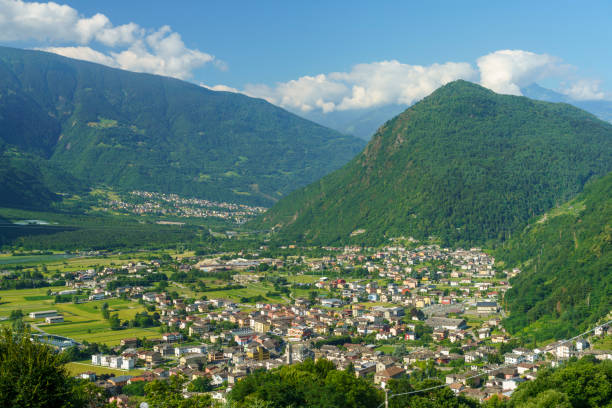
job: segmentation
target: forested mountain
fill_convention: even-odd
[[[440,237],[444,243],[459,244],[483,243],[507,238],[524,227],[529,219],[575,196],[592,177],[612,171],[612,125],[572,106],[531,100],[525,97],[501,95],[466,81],[455,81],[441,88],[381,127],[362,153],[342,168],[303,189],[294,192],[253,223],[255,227],[276,228],[279,239],[325,243],[343,243],[353,241],[376,243],[393,236]]]
[[[306,112],[299,110],[292,110],[295,114],[345,134],[351,134],[364,140],[369,141],[378,128],[388,120],[404,111],[409,105],[390,104],[370,108],[340,111],[338,110],[326,113],[319,110],[313,110]],[[563,102],[573,105],[590,113],[605,121],[612,122],[612,101],[606,100],[577,100],[568,96],[540,86],[535,83],[521,89],[522,95],[532,99],[551,102]]]
[[[0,205],[20,205],[31,197],[40,197],[41,201],[53,200],[53,192],[103,183],[117,188],[170,192],[216,200],[268,205],[286,193],[315,180],[346,163],[364,146],[365,142],[310,122],[261,100],[234,93],[214,92],[193,84],[165,77],[123,71],[47,53],[0,47],[0,153],[11,158],[2,162],[0,185]],[[50,168],[56,175],[63,171],[62,178],[49,174]],[[66,177],[75,179],[70,183],[62,182]]]
[[[546,213],[528,226],[521,234],[516,236],[497,251],[497,258],[505,261],[508,267],[518,266],[523,272],[512,281],[512,287],[505,296],[505,303],[511,313],[504,325],[510,331],[516,333],[524,329],[542,339],[567,337],[589,327],[612,310],[612,172],[605,176],[587,185],[583,193],[567,203]]]

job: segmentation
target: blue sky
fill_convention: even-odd
[[[88,0],[58,2],[63,8],[50,3],[35,4],[11,0],[0,1],[0,44],[12,46],[44,49],[121,68],[173,76],[220,89],[242,91],[294,110],[349,110],[394,103],[410,103],[421,98],[443,83],[459,78],[473,80],[501,93],[517,93],[516,88],[535,81],[579,99],[612,99],[612,53],[608,50],[612,40],[612,2],[606,1],[381,1],[319,1],[299,2],[277,1],[180,1],[114,1],[95,2]]]

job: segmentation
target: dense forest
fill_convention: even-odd
[[[55,192],[63,193],[102,183],[120,189],[171,192],[187,196],[268,206],[286,193],[315,180],[346,163],[364,147],[365,141],[341,134],[287,112],[264,101],[233,93],[211,91],[197,85],[165,77],[123,71],[43,52],[0,47],[0,192],[0,206],[39,207],[53,201]]]
[[[524,330],[535,335],[537,339],[563,338],[588,328],[612,310],[612,218],[612,172],[604,177],[588,184],[583,192],[574,199],[550,211],[530,224],[524,231],[498,249],[496,258],[504,260],[508,267],[519,267],[523,272],[512,281],[512,288],[505,294],[506,307],[512,312],[503,325],[511,332],[518,333]]]
[[[445,244],[463,245],[492,243],[506,239],[524,227],[529,219],[575,196],[589,179],[612,170],[612,125],[569,105],[536,101],[523,97],[500,95],[470,82],[456,81],[441,88],[382,126],[362,153],[341,169],[283,199],[252,225],[257,228],[277,228],[279,239],[320,243],[339,243],[354,242],[377,243],[394,236],[437,237]]]

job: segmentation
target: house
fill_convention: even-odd
[[[491,329],[488,327],[482,327],[477,330],[478,335],[478,339],[482,340],[487,338],[490,337]]]
[[[505,354],[504,359],[505,364],[511,364],[515,365],[520,363],[524,360],[524,356],[519,354],[511,353],[507,353],[509,354]]]
[[[379,384],[384,387],[388,381],[392,379],[396,379],[402,377],[405,373],[404,369],[398,366],[392,366],[382,371],[378,372],[374,375],[374,380],[375,384]]]
[[[64,322],[64,318],[62,315],[58,315],[56,316],[50,316],[45,318],[45,322],[48,324],[51,324]]]
[[[578,339],[577,341],[576,339],[575,346],[577,351],[582,351],[588,349],[590,345],[589,346],[589,342],[583,339]]]
[[[171,333],[165,333],[162,335],[162,339],[167,342],[174,342],[182,340],[182,334],[178,332],[173,332]]]
[[[416,333],[409,331],[404,334],[404,339],[407,340],[416,340]]]
[[[271,324],[265,320],[261,319],[254,319],[253,329],[257,332],[260,333],[265,333],[271,330]]]
[[[458,330],[466,329],[467,327],[466,321],[462,319],[457,319],[438,317],[431,317],[425,320],[425,324],[435,329]]]
[[[556,357],[562,359],[566,359],[570,358],[573,354],[574,348],[573,350],[573,346],[569,343],[562,343],[556,347],[555,352]]]
[[[137,347],[138,345],[138,339],[136,338],[125,338],[120,341],[120,345],[122,346],[131,347]]]
[[[125,357],[125,356],[122,358],[121,367],[119,368],[129,370],[134,368],[135,366],[135,359],[131,357]]]
[[[477,312],[482,314],[486,314],[497,313],[499,310],[498,306],[496,302],[487,302],[481,301],[483,302],[477,302],[476,306],[477,308]]]
[[[206,356],[207,355],[198,353],[196,354],[190,354],[182,356],[179,360],[180,364],[187,366],[196,366],[199,368],[203,366],[206,362]]]
[[[103,366],[108,367],[110,364],[110,356],[106,355],[102,355],[100,360],[100,364]]]
[[[228,378],[229,373],[225,370],[224,370],[213,374],[211,378],[212,378],[211,384],[216,386],[222,384],[229,379]]]
[[[312,330],[309,328],[305,326],[296,326],[294,327],[290,327],[287,332],[287,336],[291,339],[296,339],[294,340],[299,341],[309,337],[312,336]]]
[[[517,377],[513,377],[515,378],[506,379],[502,381],[502,387],[504,391],[513,391],[522,383],[526,381],[525,379]]]
[[[449,385],[449,387],[453,393],[458,394],[464,390],[465,390],[466,386],[462,383],[458,382],[457,383],[453,383]]]
[[[258,361],[261,361],[270,359],[270,353],[268,350],[261,346],[252,346],[248,348],[247,349],[247,356],[250,360],[251,359]]]
[[[606,334],[609,330],[609,326],[607,325],[603,325],[595,327],[594,331],[594,335],[597,336],[601,336]]]
[[[87,380],[92,382],[96,380],[96,375],[94,372],[88,371],[86,372],[84,372],[79,375],[79,378]]]
[[[108,380],[112,385],[117,386],[123,386],[127,384],[128,382],[132,377],[133,376],[126,375],[122,376],[110,377]]]
[[[189,327],[189,336],[200,336],[210,331],[210,324],[201,322],[196,322]]]
[[[322,299],[321,301],[321,305],[325,307],[338,307],[342,306],[342,302],[340,299],[334,298],[331,298],[327,299]]]
[[[249,343],[255,339],[256,335],[254,331],[250,328],[241,328],[231,332],[232,336],[233,334],[234,340],[239,345],[245,345]]]
[[[356,377],[363,377],[368,374],[376,372],[376,363],[374,362],[365,362],[361,364],[356,366],[355,367],[355,373]]]
[[[122,357],[120,356],[111,356],[110,358],[110,362],[109,367],[112,368],[120,368],[122,364]]]
[[[58,312],[55,310],[46,310],[48,311],[29,312],[29,317],[33,319],[40,319],[48,317],[50,317],[58,315]]]
[[[92,365],[101,365],[102,355],[100,354],[93,354],[91,357],[91,361]]]

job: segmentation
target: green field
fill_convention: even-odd
[[[604,350],[612,350],[612,335],[608,335],[606,336],[598,339],[593,343],[592,347],[593,349]]]
[[[378,347],[377,346],[376,351],[380,351],[386,354],[392,354],[395,350],[396,346],[394,345],[382,345]]]
[[[0,256],[0,265],[23,264],[38,264],[52,262],[60,260],[64,260],[71,257],[74,257],[74,255],[59,254],[54,254],[50,255],[43,255],[21,256],[5,256],[7,255]]]
[[[117,313],[120,319],[124,320],[133,318],[136,313],[144,311],[144,306],[134,302],[117,299],[112,299],[88,302],[79,304],[65,303],[53,304],[53,297],[46,296],[47,288],[0,291],[0,317],[8,317],[13,310],[20,309],[26,314],[34,311],[49,310],[56,310],[64,315],[65,322],[47,325],[43,319],[34,320],[27,317],[23,321],[36,324],[39,329],[49,333],[68,337],[78,341],[84,341],[104,343],[110,346],[118,344],[122,338],[132,337],[147,338],[160,337],[159,328],[135,328],[115,331],[111,330],[109,323],[102,318],[101,308],[104,303],[108,303],[111,313]],[[65,287],[49,288],[54,291],[66,289]],[[9,322],[5,321],[1,323],[7,324]]]
[[[96,373],[97,375],[106,374],[114,374],[115,376],[126,375],[133,375],[131,376],[141,375],[144,371],[137,369],[127,370],[108,368],[109,367],[95,366],[90,364],[91,361],[85,360],[78,362],[72,362],[65,364],[65,366],[69,374],[74,376],[84,372],[90,371]]]
[[[261,283],[249,283],[246,288],[238,289],[224,290],[205,292],[198,292],[206,295],[209,299],[220,298],[227,298],[238,302],[243,297],[251,297],[260,295],[267,299],[267,301],[275,303],[286,303],[282,296],[280,297],[272,297],[266,296],[266,293],[270,291],[274,291],[274,287],[272,285]]]

